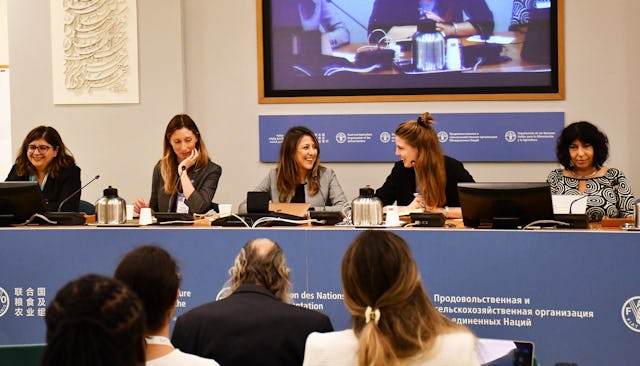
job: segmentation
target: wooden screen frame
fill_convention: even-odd
[[[265,42],[270,36],[267,31],[263,17],[263,0],[256,0],[257,38],[258,80],[258,100],[259,104],[315,103],[369,102],[408,102],[431,101],[465,101],[526,100],[536,101],[543,100],[565,100],[565,69],[564,4],[564,0],[555,0],[557,4],[557,31],[556,35],[557,55],[557,91],[553,92],[529,93],[476,93],[470,94],[462,93],[440,94],[396,94],[392,95],[384,94],[368,94],[364,93],[351,95],[337,95],[297,96],[292,95],[278,96],[272,96],[273,90],[266,90],[267,83],[265,78],[272,78],[271,70],[265,69],[265,64],[271,64],[265,61]],[[343,89],[347,91],[356,91],[352,89]]]

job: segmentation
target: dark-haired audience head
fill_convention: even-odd
[[[571,158],[570,147],[576,140],[593,147],[593,162],[594,168],[598,169],[603,166],[609,156],[609,144],[607,136],[591,123],[586,121],[581,121],[572,123],[564,128],[559,137],[557,142],[556,151],[558,161],[565,169],[572,170],[574,165]]]
[[[75,159],[62,140],[61,136],[55,128],[48,126],[41,125],[31,130],[24,139],[15,161],[18,175],[37,175],[37,171],[47,172],[53,177],[57,176],[61,170],[75,164]]]
[[[121,282],[100,275],[90,274],[70,282],[60,289],[47,309],[45,319],[47,330],[46,336],[47,344],[41,366],[84,366],[88,365],[99,366],[137,366],[145,364],[144,341],[144,328],[145,318],[142,303],[134,292]]]
[[[361,233],[354,239],[343,257],[341,271],[345,304],[352,316],[353,328],[360,341],[358,365],[396,365],[399,360],[418,355],[428,350],[438,335],[460,327],[440,314],[434,307],[422,286],[419,271],[406,242],[400,237],[388,231],[369,230]]]
[[[164,328],[175,308],[180,282],[178,267],[175,261],[167,251],[157,246],[145,245],[136,248],[125,255],[115,270],[114,277],[129,286],[142,300],[146,314],[146,334],[155,334]]]
[[[290,302],[289,294],[291,285],[289,278],[290,269],[287,265],[284,253],[278,244],[269,239],[263,238],[258,238],[250,241],[243,246],[235,260],[233,267],[230,270],[230,276],[231,290],[234,291],[241,285],[246,284],[256,284],[264,287],[274,294],[274,297],[283,302]]]

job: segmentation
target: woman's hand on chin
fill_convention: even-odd
[[[191,152],[190,156],[186,158],[181,162],[179,163],[178,168],[178,173],[179,175],[184,171],[182,170],[187,170],[197,162],[199,156],[199,152],[197,149],[193,149]]]

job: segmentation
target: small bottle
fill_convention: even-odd
[[[459,38],[448,38],[446,41],[446,68],[449,70],[459,70],[463,68],[461,57],[461,47],[460,49],[461,44]]]
[[[634,203],[634,224],[636,229],[640,229],[640,199],[637,199]]]

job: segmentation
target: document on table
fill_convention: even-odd
[[[554,214],[584,214],[586,211],[586,204],[589,196],[581,195],[552,195],[552,199],[553,209]]]

